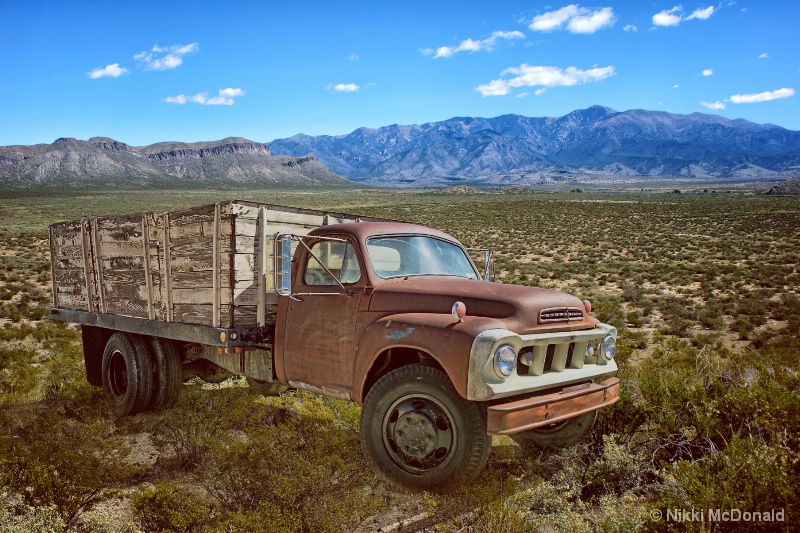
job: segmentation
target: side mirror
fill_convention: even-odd
[[[277,294],[283,296],[290,296],[292,283],[291,278],[292,242],[291,235],[281,235],[279,234],[275,236],[273,257],[274,261],[274,268],[273,272],[274,278],[274,286]]]

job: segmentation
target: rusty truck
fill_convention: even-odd
[[[244,377],[257,392],[276,395],[292,387],[351,401],[361,405],[360,433],[363,450],[374,470],[392,485],[414,489],[439,488],[473,479],[487,463],[493,436],[506,435],[523,444],[557,446],[577,442],[592,426],[598,409],[616,402],[620,394],[615,357],[617,330],[591,316],[591,303],[558,291],[492,282],[490,249],[474,254],[446,233],[415,224],[333,212],[235,200],[165,214],[144,213],[86,218],[50,225],[53,304],[46,313],[50,319],[81,325],[87,381],[101,387],[120,415],[167,408],[175,402],[188,372],[207,377],[219,368]]]

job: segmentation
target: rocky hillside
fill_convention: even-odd
[[[240,138],[227,138],[220,141],[199,143],[161,143],[137,148],[106,137],[96,137],[85,141],[69,138],[60,138],[52,144],[0,147],[0,185],[7,187],[24,187],[34,185],[93,186],[135,186],[151,184],[190,183],[268,183],[298,185],[342,185],[350,183],[323,165],[313,156],[305,155],[301,157],[285,156],[272,157],[266,145]]]
[[[800,195],[800,177],[795,177],[784,181],[770,188],[767,194],[774,195]]]
[[[594,106],[559,117],[532,118],[518,115],[507,115],[494,118],[458,118],[419,125],[394,125],[375,129],[361,128],[347,135],[314,137],[301,134],[268,143],[274,154],[299,155],[312,154],[338,174],[359,181],[418,184],[451,184],[462,182],[506,184],[537,183],[562,174],[593,176],[769,179],[797,173],[800,168],[800,133],[768,124],[764,125],[699,113],[685,115],[639,110],[620,112],[604,107]]]

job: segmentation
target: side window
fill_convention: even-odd
[[[331,285],[337,285],[336,280],[326,271],[325,267],[343,284],[352,284],[358,281],[361,276],[359,265],[353,246],[349,243],[329,241],[321,241],[310,247],[313,255],[309,255],[304,276],[305,284],[310,286]]]

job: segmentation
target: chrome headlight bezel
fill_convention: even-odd
[[[616,352],[616,339],[611,335],[607,335],[602,339],[601,343],[603,356],[607,361],[611,361],[615,358]]]
[[[517,364],[517,352],[513,347],[507,344],[503,344],[496,349],[493,355],[494,367],[495,373],[502,379],[507,379],[513,372]]]

